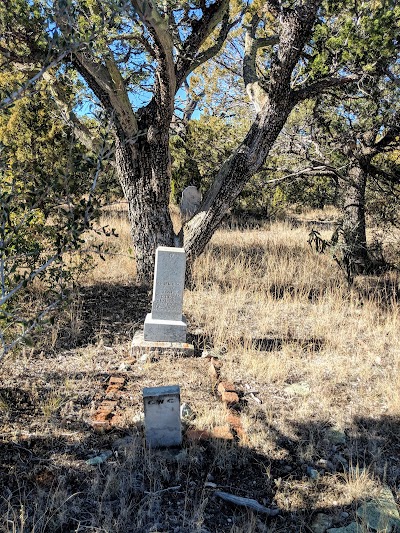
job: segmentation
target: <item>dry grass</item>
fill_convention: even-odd
[[[141,410],[141,388],[151,385],[181,383],[182,399],[196,411],[195,428],[211,428],[224,422],[224,413],[205,372],[204,359],[167,359],[132,368],[128,373],[127,395],[123,403],[125,414],[117,434],[95,435],[86,422],[95,408],[108,377],[129,354],[129,344],[134,328],[141,324],[148,306],[147,294],[134,287],[135,266],[130,249],[129,227],[123,212],[106,212],[102,224],[115,228],[120,237],[107,240],[110,251],[85,280],[79,300],[48,341],[48,347],[3,364],[4,376],[0,391],[0,412],[6,474],[0,523],[0,531],[177,532],[307,532],[317,511],[329,514],[337,528],[355,519],[356,508],[386,483],[395,491],[400,482],[399,430],[400,393],[399,280],[394,273],[380,278],[361,278],[349,289],[342,274],[329,255],[317,255],[307,246],[308,227],[280,222],[247,232],[220,230],[193,267],[192,286],[185,291],[184,306],[191,336],[199,349],[208,347],[222,354],[224,378],[253,391],[262,404],[245,395],[241,417],[250,441],[246,444],[217,441],[199,445],[186,444],[178,456],[148,452],[142,442],[140,424],[132,424]],[[279,506],[281,516],[273,520],[221,503],[203,483],[210,478],[224,490]],[[109,447],[117,436],[131,435],[133,442],[101,467],[89,467],[83,460]],[[344,440],[336,444],[329,435],[330,428],[338,429]],[[302,220],[320,220],[322,213],[301,214]],[[99,243],[99,235],[88,235],[88,244]],[[310,477],[309,468],[319,471],[317,480]]]

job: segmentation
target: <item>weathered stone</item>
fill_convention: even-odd
[[[145,434],[147,445],[151,448],[173,446],[180,446],[182,439],[180,413],[180,386],[166,386],[164,387],[158,387],[144,388],[143,393],[145,420]]]
[[[157,319],[177,321],[181,321],[182,317],[183,295],[185,279],[186,255],[183,248],[164,247],[159,246],[156,251],[154,280],[152,304],[152,311],[151,315],[153,319]]]
[[[318,513],[315,517],[311,525],[311,530],[315,533],[325,533],[328,528],[331,527],[333,520],[330,516],[323,513]]]
[[[86,463],[93,466],[95,465],[99,465],[103,463],[113,455],[113,453],[111,450],[107,450],[98,455],[87,460]]]
[[[201,192],[194,186],[188,186],[183,190],[180,204],[180,208],[182,219],[185,222],[191,218],[195,214],[201,203],[202,197]]]
[[[185,318],[181,315],[181,320],[167,320],[154,318],[150,312],[146,317],[144,325],[144,340],[149,341],[159,341],[177,343],[184,343],[186,339],[187,326]]]
[[[307,467],[307,473],[308,477],[313,480],[317,480],[319,477],[319,473],[317,470],[310,467]]]
[[[152,341],[144,341],[143,330],[138,330],[133,337],[131,349],[132,355],[138,360],[145,363],[148,359],[152,360],[153,356],[162,355],[173,355],[186,357],[193,356],[194,352],[194,346],[185,342]]]
[[[188,403],[183,403],[181,406],[181,418],[187,420],[192,420],[195,418],[195,414],[193,410]]]
[[[397,506],[392,493],[389,487],[384,486],[381,491],[377,499],[366,502],[357,511],[357,516],[370,528],[383,533],[397,532],[400,531],[400,517]]]
[[[156,254],[152,306],[152,312],[147,315],[144,324],[144,340],[155,342],[173,342],[182,343],[186,341],[186,332],[187,328],[186,321],[182,314],[183,297],[185,277],[186,259],[184,248],[162,247],[157,247]]]
[[[348,525],[343,527],[336,528],[332,528],[327,530],[327,533],[362,533],[363,529],[355,522],[353,522]]]

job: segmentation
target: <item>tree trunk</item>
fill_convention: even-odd
[[[155,254],[157,246],[174,246],[176,240],[169,211],[170,186],[171,174],[168,140],[168,134],[162,126],[158,128],[152,125],[144,130],[148,133],[140,138],[137,143],[127,143],[120,139],[116,138],[116,169],[126,199],[128,203],[128,212],[136,258],[137,276],[137,282],[146,285],[151,285],[153,280]]]
[[[247,182],[261,167],[295,104],[288,90],[283,93],[270,98],[261,110],[243,142],[228,160],[223,165],[199,209],[198,214],[185,225],[184,244],[189,264],[202,253],[226,212],[231,207]]]
[[[349,172],[349,178],[344,190],[343,221],[343,261],[350,279],[354,274],[360,274],[366,272],[370,265],[370,261],[367,249],[365,213],[365,194],[367,178],[367,174],[358,161],[353,160]]]

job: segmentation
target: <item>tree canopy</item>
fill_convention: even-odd
[[[127,201],[139,281],[150,283],[152,274],[155,248],[159,245],[184,245],[189,262],[201,253],[226,212],[249,181],[262,167],[291,112],[305,100],[350,86],[361,92],[376,72],[390,80],[395,75],[387,58],[397,57],[399,37],[399,7],[395,1],[345,2],[334,0],[276,0],[245,2],[224,0],[168,1],[132,0],[126,2],[86,0],[20,0],[4,3],[0,12],[1,33],[0,50],[2,63],[17,72],[25,71],[29,79],[3,98],[3,105],[10,105],[23,90],[33,90],[34,82],[41,77],[51,78],[54,97],[74,125],[75,134],[94,153],[98,149],[82,117],[85,107],[77,112],[77,102],[84,103],[88,95],[103,109],[112,126],[116,173]],[[227,144],[223,159],[217,158],[199,210],[178,235],[174,234],[168,206],[171,189],[171,167],[170,136],[178,122],[193,119],[193,102],[205,96],[209,103],[233,89],[237,98],[250,102],[254,110],[249,115],[248,126],[236,143]],[[82,83],[78,100],[67,99],[59,83],[64,76]],[[191,100],[183,111],[177,104],[186,85]],[[220,98],[221,106],[230,106],[227,98]],[[230,74],[224,80],[221,72]],[[188,127],[194,132],[198,125]]]

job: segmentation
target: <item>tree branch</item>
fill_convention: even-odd
[[[377,152],[382,152],[391,145],[394,144],[394,148],[400,148],[400,138],[399,140],[400,132],[400,125],[396,125],[389,127],[386,131],[384,135],[379,141],[375,143],[374,148]],[[394,122],[398,121],[398,117],[396,117]]]
[[[203,16],[198,20],[191,21],[191,32],[182,45],[182,50],[179,54],[176,64],[176,68],[177,88],[181,85],[186,78],[194,69],[219,52],[226,37],[222,40],[222,37],[229,32],[228,24],[228,20],[225,16],[229,9],[229,0],[216,0],[214,3],[203,9]],[[222,20],[224,23],[219,36],[216,45],[201,53],[198,52],[202,45]]]
[[[109,115],[113,117],[116,127],[125,138],[134,139],[138,131],[138,126],[136,117],[132,109],[126,89],[120,72],[116,66],[114,60],[110,54],[106,60],[106,66],[100,63],[95,62],[90,53],[75,53],[75,59],[74,63],[76,67],[107,111]]]
[[[273,36],[265,38],[255,38],[256,31],[260,18],[258,14],[253,16],[245,35],[245,43],[243,63],[243,78],[247,93],[257,112],[261,109],[267,96],[265,91],[262,87],[256,71],[256,62],[257,52],[260,48],[264,48],[268,46],[273,46],[279,42],[277,36]]]
[[[4,109],[13,103],[17,99],[22,96],[25,91],[34,84],[40,79],[44,76],[44,74],[56,66],[69,54],[75,50],[76,51],[80,47],[79,43],[68,48],[63,51],[52,61],[46,65],[26,82],[17,90],[13,92],[10,96],[4,99],[0,104],[0,109]]]
[[[160,14],[153,3],[147,0],[131,0],[131,3],[142,22],[148,30],[154,41],[154,45],[155,58],[158,64],[156,71],[156,84],[155,97],[163,109],[169,111],[168,114],[172,116],[173,110],[174,97],[176,90],[176,83],[175,68],[173,54],[174,45],[172,36],[169,30],[168,18],[167,14],[163,15]]]
[[[310,84],[302,89],[293,89],[293,96],[296,102],[299,102],[314,97],[328,89],[345,86],[358,81],[361,79],[362,75],[357,74],[354,74],[339,78],[337,77],[331,77],[322,79]]]

